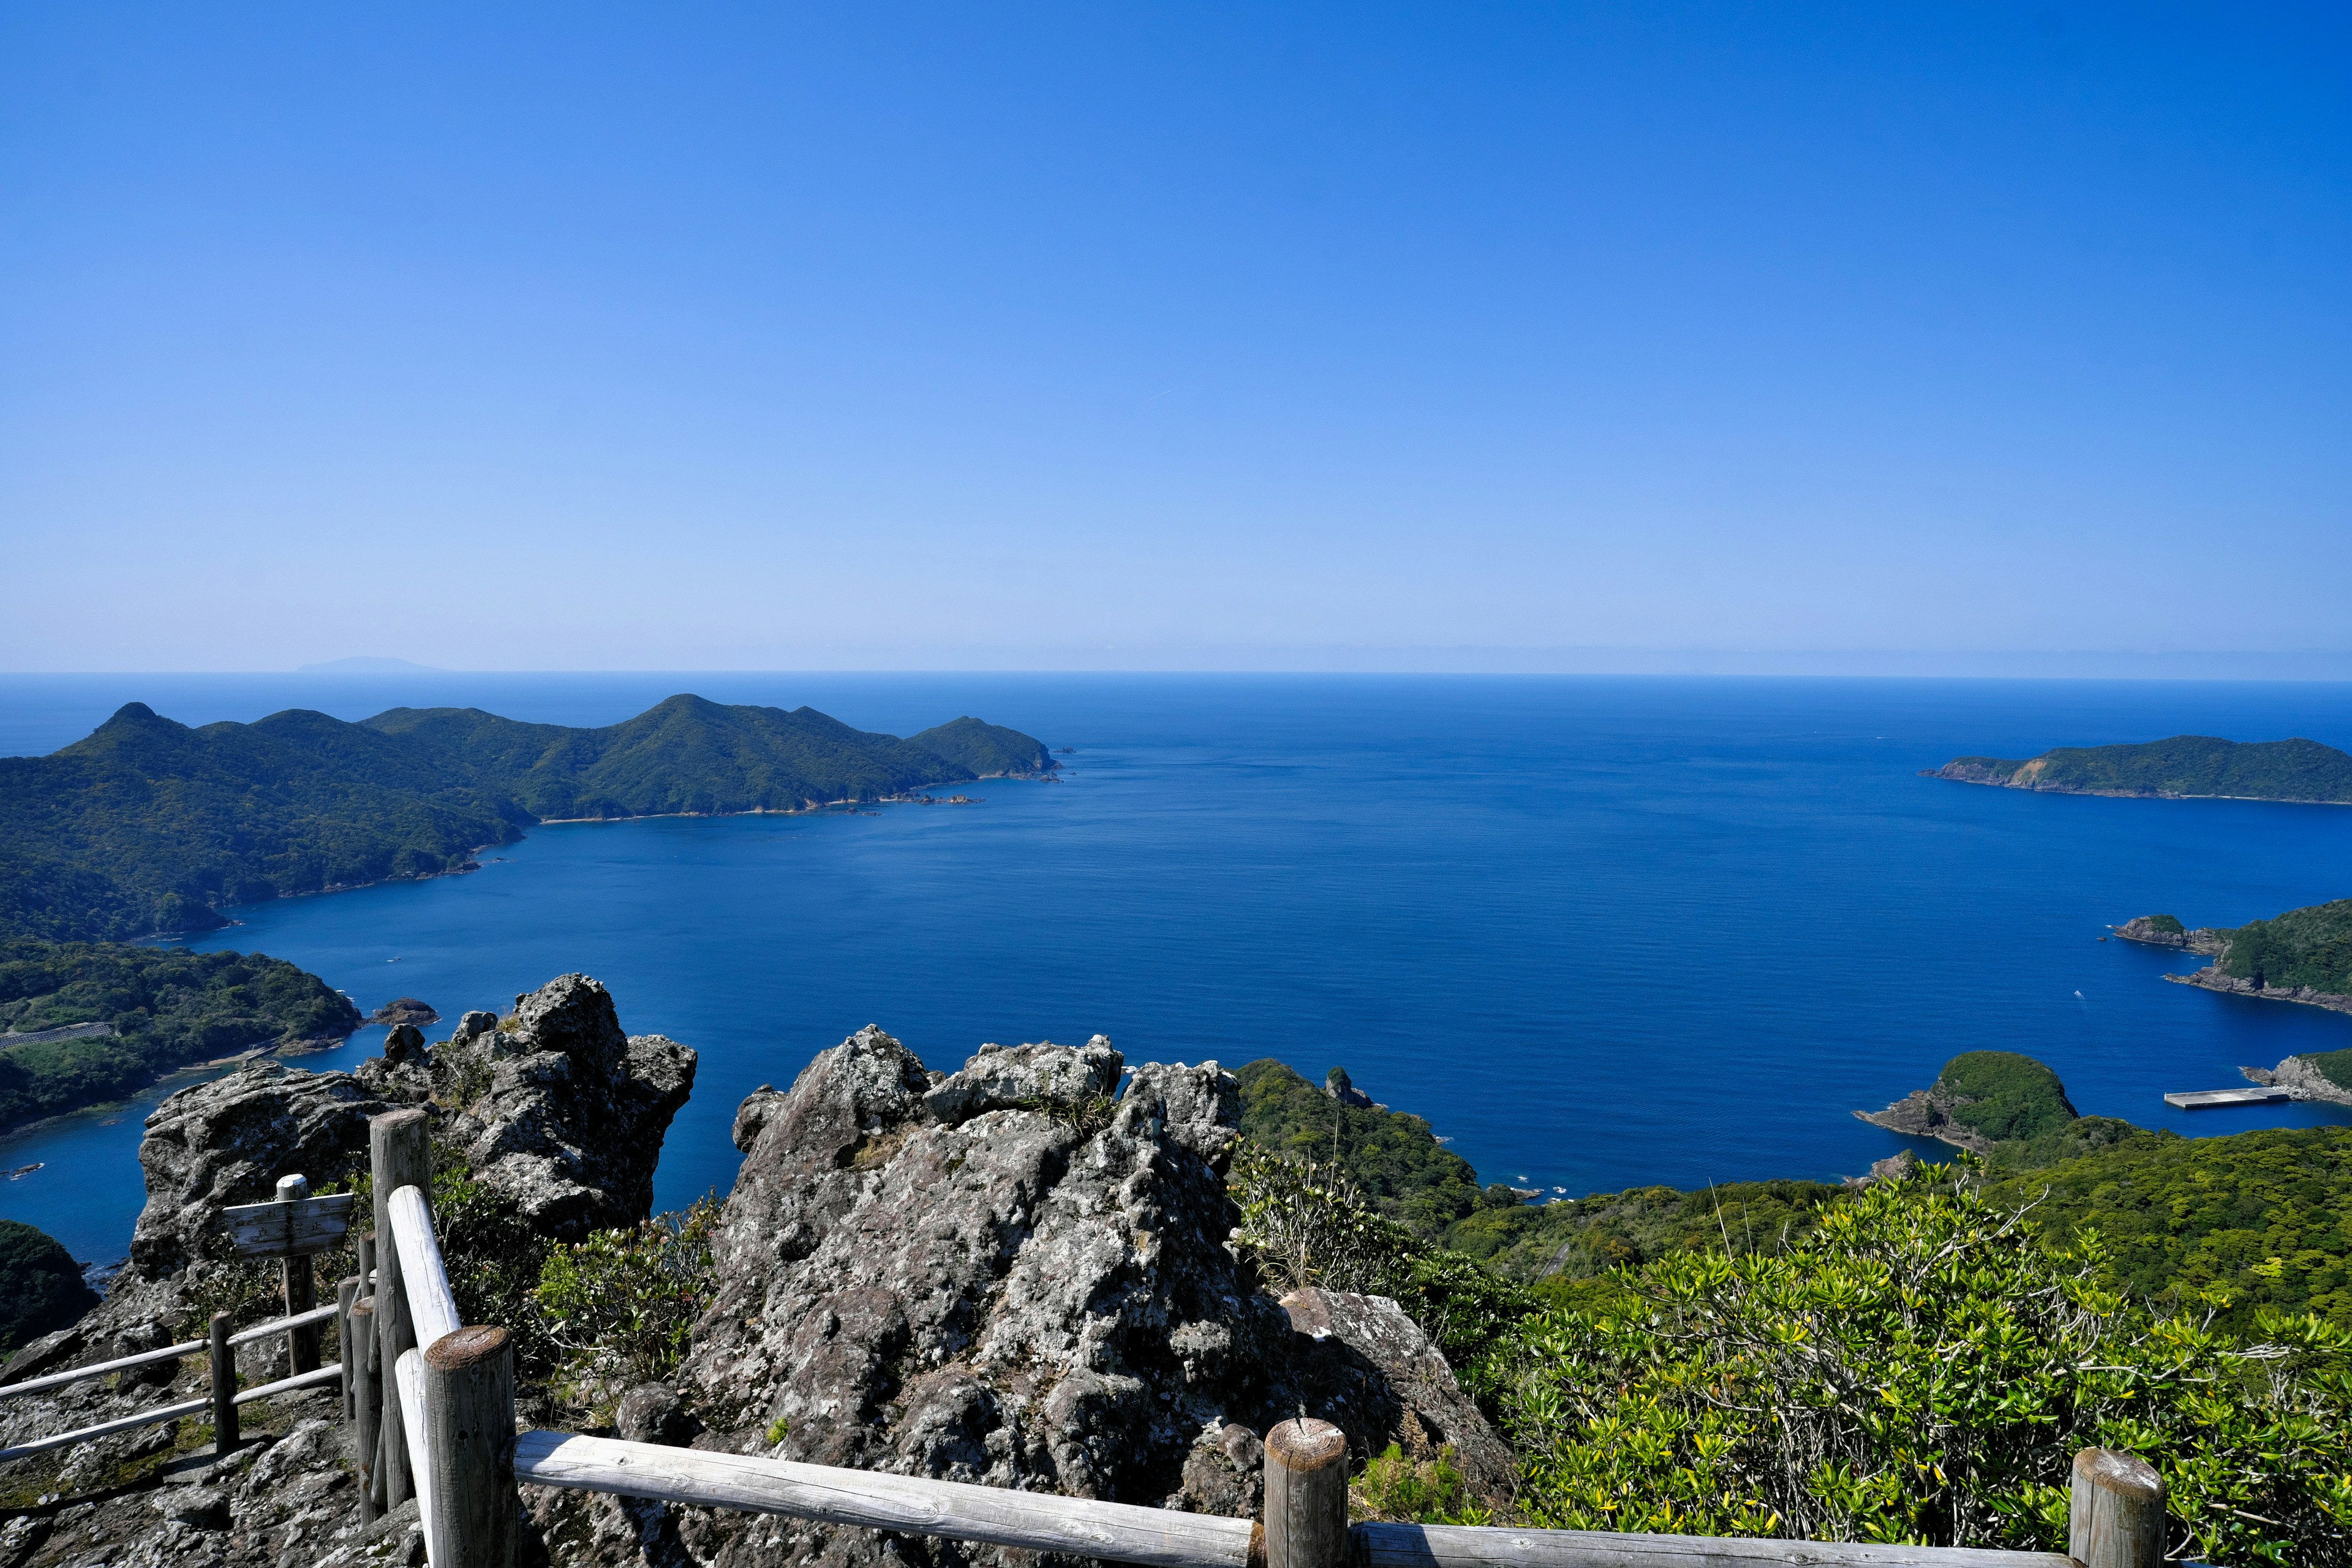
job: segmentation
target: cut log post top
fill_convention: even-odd
[[[2069,1554],[2087,1568],[2158,1568],[2164,1561],[2166,1489],[2160,1475],[2144,1460],[2118,1450],[2093,1447],[2079,1452],[2073,1466],[2069,1528]]]

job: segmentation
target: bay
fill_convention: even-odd
[[[673,692],[818,708],[856,725],[903,734],[969,712],[1073,749],[1065,783],[985,782],[979,806],[542,826],[469,875],[254,906],[193,945],[262,951],[315,970],[369,1009],[397,994],[422,996],[451,1019],[578,969],[607,983],[630,1031],[667,1033],[702,1053],[698,1085],[665,1145],[656,1195],[670,1207],[732,1182],[735,1104],[869,1021],[949,1068],[982,1042],[1109,1036],[1131,1060],[1278,1058],[1314,1078],[1340,1064],[1379,1100],[1426,1115],[1488,1179],[1570,1191],[1857,1173],[1903,1142],[1852,1117],[1926,1084],[1960,1049],[2020,1049],[2056,1068],[2080,1110],[2197,1134],[2352,1120],[2347,1107],[2288,1106],[2190,1114],[2163,1105],[2162,1092],[2237,1084],[2237,1067],[2352,1045],[2352,1017],[2164,984],[2200,961],[2098,938],[2142,912],[2226,925],[2352,892],[2352,810],[2239,802],[2153,802],[2035,795],[1918,777],[1949,757],[2199,733],[2352,743],[2352,687],[2317,684],[1613,678],[715,675],[420,675],[383,678],[0,676],[0,751],[53,750],[133,699],[190,723],[309,706],[354,719],[396,704],[469,703],[522,720],[611,723]],[[47,1164],[0,1189],[0,1213],[43,1226],[87,1259],[121,1256],[140,1201],[136,1105],[61,1120],[0,1142],[0,1165]],[[349,1066],[381,1046],[373,1029],[300,1066]]]

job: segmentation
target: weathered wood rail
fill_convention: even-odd
[[[512,1350],[505,1329],[461,1325],[432,1226],[425,1115],[405,1110],[379,1116],[372,1128],[379,1241],[374,1296],[353,1299],[346,1335],[357,1396],[347,1403],[362,1468],[363,1514],[416,1498],[430,1568],[513,1568],[520,1515],[518,1483],[574,1489],[1166,1568],[2161,1568],[2165,1514],[2163,1483],[2153,1468],[2128,1454],[2087,1448],[2074,1464],[2069,1553],[1479,1527],[1348,1522],[1346,1436],[1334,1426],[1302,1416],[1267,1433],[1265,1517],[1254,1521],[1056,1495],[541,1430],[514,1431]]]

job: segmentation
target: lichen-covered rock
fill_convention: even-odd
[[[605,987],[588,976],[573,973],[518,999],[514,1017],[503,1031],[479,1011],[467,1014],[455,1037],[431,1053],[433,1100],[447,1112],[438,1134],[463,1148],[477,1181],[511,1202],[544,1235],[577,1241],[593,1230],[630,1225],[650,1213],[654,1171],[670,1120],[690,1093],[698,1060],[694,1050],[660,1036],[625,1036]]]
[[[709,1430],[697,1446],[1154,1505],[1247,1510],[1254,1498],[1223,1442],[1230,1427],[1263,1422],[1292,1335],[1275,1303],[1255,1292],[1223,1244],[1234,1218],[1219,1168],[1239,1121],[1234,1081],[1215,1066],[1142,1066],[1116,1106],[1102,1104],[1122,1065],[1108,1041],[983,1052],[935,1087],[919,1059],[877,1027],[818,1056],[788,1092],[754,1095],[737,1120],[748,1154],[719,1225],[720,1296],[698,1326],[681,1385]],[[994,1550],[698,1512],[665,1524],[694,1562],[743,1565],[811,1554],[835,1563],[998,1562]],[[1209,1475],[1204,1447],[1228,1473]]]

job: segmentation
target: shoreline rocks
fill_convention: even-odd
[[[2352,1089],[2347,1089],[2325,1075],[2315,1064],[2302,1057],[2288,1057],[2274,1068],[2240,1068],[2242,1075],[2255,1084],[2284,1089],[2296,1100],[2352,1104]]]
[[[2166,974],[2165,981],[2252,999],[2305,1005],[2345,1013],[2352,1013],[2352,995],[2326,993],[2306,986],[2286,987],[2265,987],[2250,979],[2242,979],[2223,973],[2217,965],[2210,965],[2189,974]]]
[[[2226,950],[2228,931],[2213,928],[2185,928],[2175,917],[2141,916],[2114,929],[2114,934],[2121,940],[2220,957]]]

